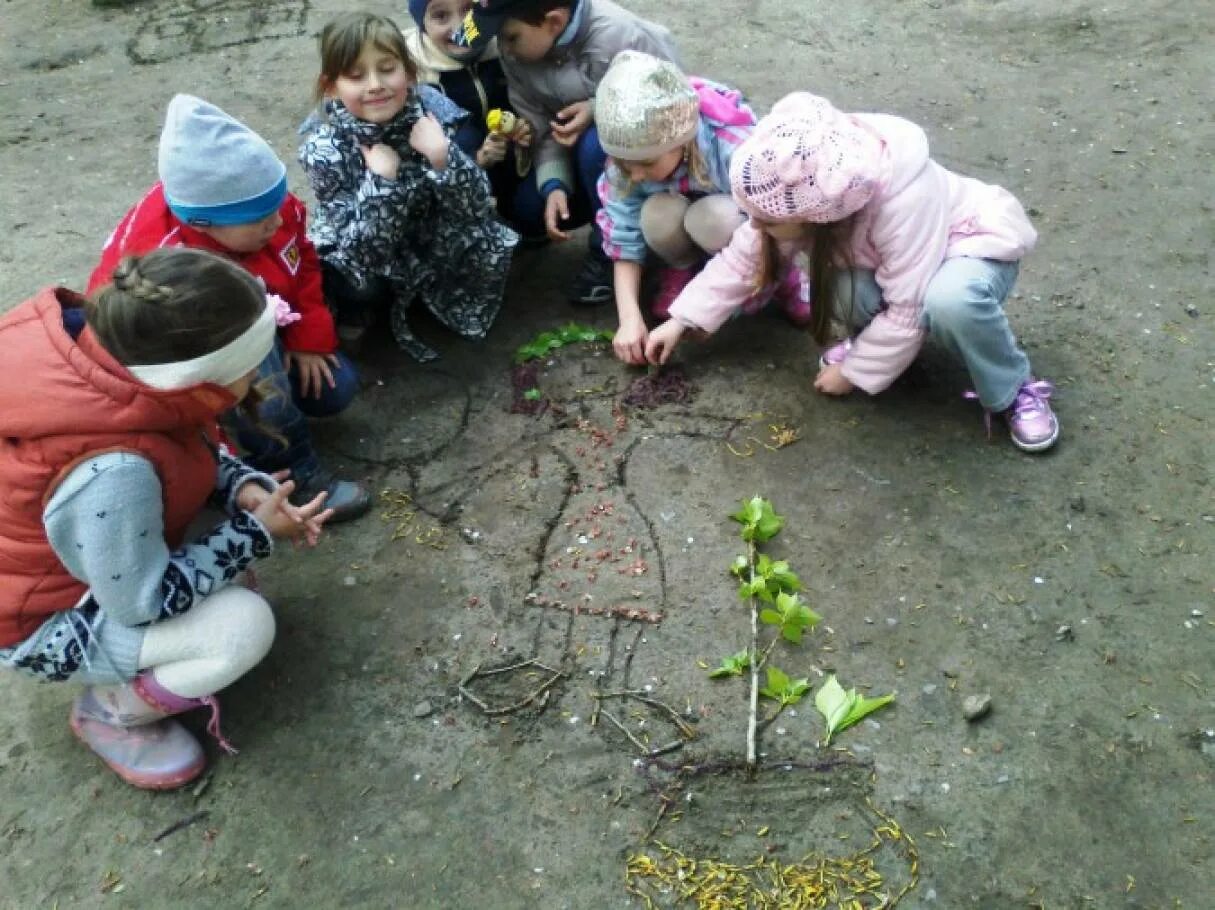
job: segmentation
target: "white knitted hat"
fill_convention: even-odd
[[[684,74],[673,63],[636,51],[623,51],[616,56],[599,84],[595,100],[595,120],[601,145],[608,155],[624,161],[640,161],[652,159],[690,142],[696,135],[699,122],[699,97]]]

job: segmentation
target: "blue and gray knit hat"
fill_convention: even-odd
[[[197,226],[225,226],[252,223],[268,217],[282,205],[287,193],[286,168],[265,140],[217,107],[191,95],[178,94],[170,102],[160,140],[158,160],[159,173],[169,207],[182,222]]]

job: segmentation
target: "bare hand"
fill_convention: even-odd
[[[534,138],[534,132],[530,122],[521,118],[519,124],[516,128],[512,137],[513,141],[521,147],[526,148],[530,147]]]
[[[831,364],[822,368],[816,377],[814,383],[815,389],[821,393],[836,396],[840,396],[850,393],[854,388],[854,384],[843,375],[841,364]]]
[[[679,343],[686,328],[684,324],[675,319],[669,319],[650,333],[645,348],[645,358],[650,364],[661,365],[666,363]]]
[[[558,189],[549,193],[545,205],[545,226],[549,238],[555,241],[564,241],[569,239],[569,233],[560,229],[559,224],[563,221],[568,221],[569,215],[568,196],[564,190]]]
[[[476,152],[475,159],[478,166],[486,170],[503,161],[509,148],[509,139],[503,135],[490,132],[486,137],[480,148]]]
[[[632,365],[642,365],[646,364],[645,351],[648,332],[643,319],[639,316],[622,321],[613,339],[613,350],[615,355],[620,361]]]
[[[410,147],[428,159],[434,170],[443,170],[446,164],[449,142],[448,137],[434,114],[428,114],[416,122],[411,130],[409,139]]]
[[[295,488],[294,481],[286,480],[251,512],[274,537],[290,539],[293,543],[314,546],[319,540],[324,523],[332,516],[333,510],[323,509],[323,503],[328,494],[324,491],[306,504],[296,507],[289,502],[288,497]]]
[[[332,368],[339,367],[339,360],[335,354],[326,355],[302,352],[287,352],[284,357],[284,368],[289,374],[293,365],[299,374],[300,393],[304,397],[320,398],[323,390],[322,382],[332,389],[337,387]]]
[[[567,147],[574,146],[583,132],[588,128],[593,119],[592,104],[590,100],[584,100],[569,105],[557,112],[556,119],[550,121],[550,129],[555,140],[560,144]]]
[[[371,146],[360,145],[360,150],[363,156],[366,167],[373,172],[385,179],[392,180],[397,180],[400,165],[400,156],[393,148],[383,143],[377,143]]]

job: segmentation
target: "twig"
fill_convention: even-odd
[[[201,810],[175,822],[164,829],[152,838],[153,843],[158,842],[177,832],[198,822],[209,817],[209,810]]]
[[[649,753],[649,747],[644,744],[630,731],[610,712],[605,709],[601,709],[600,715],[609,721],[621,731],[634,745],[644,755]]]
[[[643,838],[643,843],[649,841],[665,816],[671,804],[671,800],[665,796],[660,796],[661,803],[660,808],[655,818]]]
[[[758,642],[759,635],[758,608],[755,596],[753,593],[749,599],[751,611],[751,644],[750,649],[751,677],[750,706],[747,733],[747,767],[753,775],[757,768],[757,758],[756,737],[758,706],[759,681]],[[752,539],[748,544],[748,555],[751,577],[754,577],[755,565],[755,545]]]
[[[697,731],[689,725],[677,711],[665,703],[649,696],[642,690],[623,690],[607,693],[592,693],[592,698],[600,701],[604,699],[618,697],[635,699],[665,712],[670,716],[682,735],[688,740],[697,738]]]
[[[547,704],[551,687],[567,674],[543,664],[537,659],[533,658],[511,666],[490,670],[482,670],[480,664],[456,686],[458,693],[471,702],[487,716],[495,717],[513,713],[529,706],[540,698],[538,707],[542,708]],[[469,690],[468,686],[477,676],[485,677],[513,671],[532,666],[537,667],[551,674],[540,686],[515,703],[499,708],[492,708],[484,701]]]

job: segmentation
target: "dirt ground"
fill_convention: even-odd
[[[152,795],[125,788],[69,735],[66,690],[8,676],[0,691],[0,907],[643,907],[625,888],[629,856],[662,857],[649,835],[698,859],[797,861],[813,850],[845,858],[868,844],[882,813],[893,821],[875,855],[880,890],[911,908],[1211,908],[1215,891],[1215,606],[1212,400],[1215,366],[1211,276],[1215,4],[1163,2],[811,2],[636,2],[633,8],[672,26],[690,69],[740,86],[764,109],[788,89],[815,89],[847,108],[895,111],[924,125],[943,164],[1008,187],[1024,201],[1042,235],[1008,310],[1039,374],[1055,380],[1064,438],[1045,458],[1018,454],[999,431],[989,443],[958,366],[932,347],[888,394],[827,401],[809,391],[817,351],[776,317],[737,320],[709,344],[680,349],[695,401],[644,412],[616,407],[633,374],[593,347],[573,346],[544,361],[536,382],[551,405],[537,417],[510,413],[513,349],[576,315],[562,301],[579,249],[523,252],[509,299],[489,342],[473,346],[423,324],[444,359],[422,369],[383,343],[363,357],[365,391],[350,412],[316,429],[325,453],[388,493],[373,516],[333,531],[315,552],[280,552],[261,574],[280,621],[269,659],[225,695],[224,722],[241,755],[215,758],[204,790]],[[251,123],[290,161],[293,188],[307,195],[294,150],[316,64],[313,34],[346,3],[239,0],[150,1],[100,9],[78,0],[6,0],[0,12],[0,298],[7,307],[52,282],[82,287],[110,227],[153,179],[162,111],[174,91],[198,93]],[[727,514],[758,492],[789,520],[768,551],[792,562],[823,622],[802,648],[778,647],[773,659],[817,686],[826,670],[872,694],[897,692],[897,702],[823,747],[821,724],[808,699],[782,715],[760,738],[767,767],[754,782],[727,769],[745,750],[747,683],[709,680],[703,667],[747,645],[750,623],[726,568],[742,548]],[[636,689],[672,707],[697,737],[655,761],[639,761],[639,746],[656,748],[683,738],[670,715],[640,700],[605,700],[637,744],[596,711],[593,694]],[[513,714],[483,714],[522,700],[550,678],[536,665],[458,685],[471,674],[531,659],[564,673],[547,693]],[[662,623],[563,612],[551,602],[662,613]],[[962,699],[986,692],[994,701],[988,717],[968,723]],[[793,445],[765,447],[781,424],[801,434]],[[404,5],[370,4],[405,21]]]

